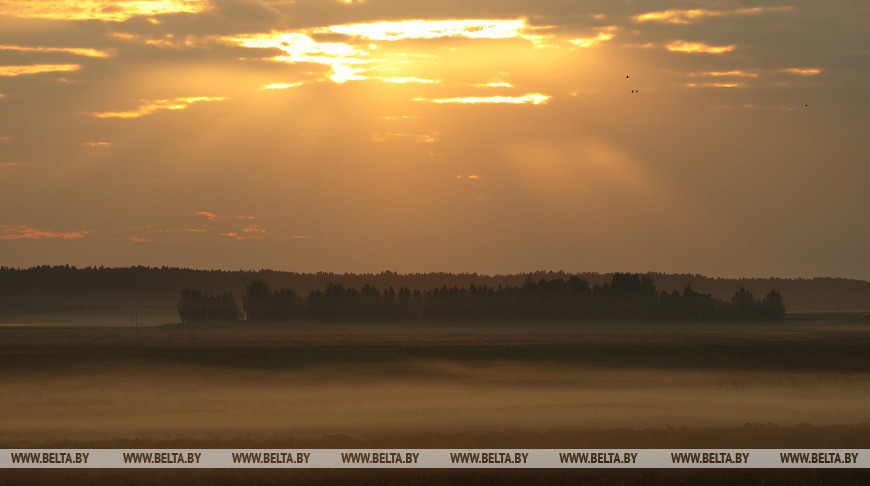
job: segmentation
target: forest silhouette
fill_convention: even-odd
[[[761,300],[744,287],[737,290],[730,301],[717,300],[709,294],[695,292],[689,284],[681,291],[659,291],[647,274],[615,273],[610,281],[593,285],[578,277],[533,280],[530,276],[521,286],[491,286],[471,284],[467,287],[443,286],[422,290],[402,286],[397,289],[391,286],[382,290],[366,283],[360,289],[348,288],[339,283],[329,283],[324,290],[312,290],[304,297],[289,289],[271,290],[263,281],[255,281],[248,285],[242,299],[242,310],[237,307],[231,294],[209,295],[194,289],[183,289],[178,306],[179,315],[184,322],[215,320],[240,319],[243,314],[253,321],[401,321],[430,320],[511,321],[656,320],[778,320],[784,318],[785,310],[781,294],[773,289]]]
[[[609,284],[615,274],[589,272],[575,273],[539,271],[527,273],[498,275],[435,272],[402,274],[389,271],[374,273],[342,273],[326,272],[304,273],[269,270],[208,270],[168,267],[77,267],[68,265],[54,266],[43,265],[29,268],[0,267],[0,315],[8,315],[76,310],[150,308],[174,309],[179,300],[179,289],[197,289],[206,294],[219,295],[228,292],[242,297],[253,280],[262,282],[271,289],[292,289],[305,299],[311,291],[325,291],[328,286],[341,284],[345,289],[363,289],[367,284],[377,288],[381,294],[392,286],[396,292],[403,287],[425,290],[464,289],[468,293],[472,287],[495,290],[522,287],[529,278],[534,282],[560,280],[567,283],[575,277],[587,281],[591,292],[595,285]],[[771,289],[778,289],[790,312],[870,312],[870,286],[867,281],[837,278],[716,278],[693,274],[670,274],[651,272],[642,274],[651,279],[659,291],[671,294],[675,291],[682,297],[688,285],[694,292],[711,295],[715,299],[730,302],[736,289],[745,288],[756,296],[764,296]]]

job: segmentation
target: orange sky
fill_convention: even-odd
[[[269,268],[300,271],[399,272],[452,271],[503,273],[535,270],[692,272],[716,276],[837,276],[870,279],[870,131],[867,89],[870,72],[870,8],[854,1],[809,2],[674,1],[608,2],[301,0],[190,0],[130,1],[0,0],[0,265],[164,265],[230,269]]]

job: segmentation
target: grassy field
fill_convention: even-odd
[[[775,448],[868,448],[870,413],[870,326],[857,320],[804,319],[772,324],[633,323],[545,324],[394,323],[369,325],[216,323],[203,326],[109,327],[8,326],[0,328],[0,448],[49,447],[139,448],[143,447],[262,448],[274,447],[541,448]],[[351,478],[377,483],[386,478],[421,484],[463,481],[510,482],[533,473],[457,472],[364,473]],[[536,477],[551,482],[637,482],[639,472],[548,472]],[[713,482],[723,477],[740,480],[742,472],[645,472],[641,482],[664,484],[685,479]],[[243,473],[237,471],[215,476],[208,472],[183,473],[179,481],[209,483],[222,479],[281,481],[273,472]],[[341,472],[301,472],[306,482],[346,482]],[[124,477],[122,472],[92,471],[86,478],[111,481]],[[839,477],[848,485],[858,476],[830,472],[799,477],[821,479]],[[54,471],[26,477],[64,480],[62,472]],[[764,474],[767,479],[796,479],[800,476]],[[148,473],[147,478],[176,477],[166,472]]]

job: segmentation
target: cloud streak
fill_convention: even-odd
[[[121,22],[137,16],[151,16],[181,13],[198,13],[211,8],[209,0],[0,0],[0,15],[6,15],[23,18],[34,18],[60,20],[95,20]]]
[[[463,20],[411,20],[337,25],[315,29],[314,33],[335,33],[377,41],[394,41],[412,39],[433,39],[453,37],[464,37],[474,39],[501,39],[522,37],[526,27],[525,20],[461,19]]]
[[[31,75],[58,72],[68,72],[80,70],[81,66],[77,64],[36,64],[32,65],[14,65],[0,66],[0,77],[15,77],[25,75]]]
[[[528,104],[537,105],[544,104],[549,101],[552,97],[539,93],[533,93],[520,96],[501,96],[438,98],[433,99],[415,98],[415,101],[425,101],[438,104]]]
[[[692,76],[721,77],[740,77],[757,78],[758,74],[757,73],[739,70],[732,70],[730,71],[707,71],[699,73],[692,73]]]
[[[207,218],[210,221],[222,221],[234,219],[252,220],[257,219],[253,216],[223,216],[213,213],[206,211],[200,211],[195,213],[195,215]]]
[[[737,45],[714,46],[699,42],[689,42],[681,40],[676,40],[667,45],[666,44],[666,49],[673,52],[688,53],[696,53],[721,54],[730,52],[737,48]]]
[[[598,29],[598,33],[596,37],[588,38],[578,38],[567,41],[575,47],[573,48],[588,48],[593,47],[599,44],[613,39],[618,28],[614,26],[610,26],[604,28]]]
[[[650,12],[634,16],[633,20],[638,23],[654,22],[685,25],[697,20],[708,17],[720,17],[763,14],[793,10],[793,7],[787,6],[783,7],[758,7],[727,11],[721,10],[693,9],[679,9]]]
[[[107,51],[89,48],[57,47],[33,47],[13,45],[0,45],[0,50],[23,52],[52,53],[65,53],[80,56],[98,58],[107,58],[112,56],[113,54]]]
[[[93,232],[89,231],[57,232],[39,229],[23,225],[0,225],[0,240],[43,239],[50,239],[73,240],[83,238]]]
[[[369,79],[374,79],[389,83],[411,83],[436,84],[442,81],[413,75],[388,77],[368,74],[380,68],[405,65],[405,61],[400,61],[382,56],[375,42],[385,42],[396,44],[400,41],[462,38],[475,40],[484,39],[524,39],[535,44],[541,37],[528,33],[531,29],[524,19],[504,20],[479,19],[441,20],[417,20],[346,24],[287,31],[227,36],[219,38],[225,43],[253,49],[274,49],[284,53],[268,58],[273,61],[292,64],[303,63],[313,63],[330,67],[333,73],[327,77],[337,83]],[[320,40],[327,37],[330,41]]]
[[[115,118],[126,119],[137,118],[149,115],[159,111],[167,110],[172,111],[183,110],[195,103],[221,101],[228,99],[224,97],[206,97],[186,97],[170,99],[144,100],[137,109],[130,111],[94,112],[89,114],[97,118]]]
[[[815,76],[821,74],[821,69],[815,68],[786,68],[788,69],[783,69],[778,72],[790,74],[794,74],[802,76]]]

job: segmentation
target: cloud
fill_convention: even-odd
[[[415,77],[377,77],[373,79],[378,79],[382,81],[387,83],[402,84],[410,83],[427,84],[436,84],[441,83],[441,80],[427,79]]]
[[[713,46],[704,43],[696,42],[689,42],[681,40],[676,40],[667,45],[666,47],[669,51],[685,53],[699,53],[718,54],[730,52],[736,49],[737,45]]]
[[[179,13],[198,13],[209,9],[211,5],[208,0],[0,0],[0,15],[6,15],[24,18],[36,18],[60,20],[81,20],[124,21],[136,16],[150,16]]]
[[[338,83],[365,78],[357,74],[361,70],[350,66],[366,62],[363,58],[369,54],[365,51],[360,50],[351,45],[337,42],[318,42],[307,35],[299,32],[272,32],[267,34],[259,34],[225,37],[223,41],[249,48],[276,49],[283,51],[286,55],[272,57],[271,60],[288,63],[314,63],[330,66],[334,72],[329,78]]]
[[[256,234],[244,233],[244,234],[237,232],[228,232],[220,234],[222,236],[238,240],[244,240],[260,238],[264,235],[261,234]]]
[[[183,110],[195,103],[204,102],[222,101],[228,99],[224,97],[186,97],[182,98],[151,100],[143,100],[142,104],[135,111],[112,112],[94,112],[89,115],[99,118],[119,118],[123,119],[136,118],[152,114],[158,111],[165,110]]]
[[[486,83],[475,84],[474,87],[483,88],[511,88],[514,86],[510,83],[497,78],[493,79]]]
[[[76,64],[38,64],[34,65],[18,65],[0,66],[0,77],[14,77],[24,75],[41,74],[55,72],[67,72],[80,70],[81,66]]]
[[[588,38],[578,38],[567,41],[576,48],[589,48],[610,40],[614,38],[617,27],[612,26],[597,29],[598,33],[596,37]]]
[[[196,216],[201,216],[205,217],[210,221],[223,221],[232,219],[236,219],[253,220],[257,218],[251,216],[223,216],[219,215],[206,211],[200,211],[195,213]]]
[[[23,225],[0,225],[0,240],[38,239],[56,239],[71,240],[83,238],[87,235],[92,231],[83,231],[63,232],[61,233],[33,228]]]
[[[523,20],[462,19],[458,20],[410,20],[336,25],[289,31],[226,36],[219,39],[223,42],[253,49],[270,49],[282,51],[283,55],[269,57],[273,61],[293,64],[300,63],[313,63],[331,67],[332,73],[328,78],[337,83],[375,78],[390,83],[437,83],[441,81],[414,76],[387,77],[366,75],[366,71],[393,64],[397,61],[378,56],[376,41],[393,42],[407,40],[455,38],[480,39],[504,39],[523,38],[534,43],[541,37],[526,33],[530,29]],[[346,41],[338,42],[335,36],[346,36]],[[330,41],[315,40],[328,36]],[[406,52],[397,56],[406,56]]]
[[[727,11],[718,10],[696,9],[678,9],[662,11],[650,12],[634,16],[633,20],[638,23],[653,22],[657,22],[675,24],[688,24],[695,20],[707,17],[738,16],[739,15],[753,15],[771,12],[779,12],[792,10],[794,8],[789,6],[782,7],[758,7]]]
[[[106,147],[111,146],[111,142],[83,142],[81,145],[89,147]]]
[[[442,98],[430,99],[419,98],[415,98],[415,101],[426,101],[438,104],[530,104],[537,105],[546,103],[552,97],[538,93],[534,93],[516,97],[508,96],[471,97]]]
[[[377,41],[392,41],[412,39],[432,39],[452,37],[463,37],[475,39],[500,39],[522,37],[526,26],[524,19],[509,20],[466,19],[459,20],[410,20],[338,25],[315,29],[314,33],[335,33]]]
[[[290,237],[293,239],[309,239],[312,237],[309,235],[294,235]]]
[[[206,229],[188,228],[183,228],[181,229],[167,229],[155,230],[155,232],[160,233],[195,233],[206,232]]]
[[[158,37],[146,37],[139,35],[126,32],[115,32],[108,34],[111,38],[128,43],[136,43],[147,46],[167,50],[175,50],[198,47],[202,47],[214,44],[215,40],[213,37],[201,38],[191,35],[187,35],[180,37],[173,34],[168,34]]]
[[[730,71],[709,71],[698,73],[691,73],[692,76],[722,77],[744,77],[757,78],[758,74],[757,73],[739,70],[732,70]]]
[[[135,236],[131,236],[127,238],[133,242],[140,243],[151,242],[155,240],[151,239],[145,238]]]
[[[55,53],[65,53],[80,56],[99,58],[107,58],[112,56],[113,54],[107,51],[89,48],[52,47],[32,47],[12,45],[0,45],[0,50],[6,50],[22,52]]]
[[[274,83],[263,87],[262,90],[279,90],[290,89],[290,88],[302,86],[304,84],[301,82],[297,82],[293,83]]]
[[[692,88],[703,87],[728,88],[740,87],[744,86],[740,83],[736,83],[732,82],[733,83],[687,83],[685,86]]]
[[[781,72],[790,74],[794,74],[802,76],[814,76],[818,75],[822,72],[821,69],[815,68],[789,68],[785,69],[778,70]]]
[[[785,111],[794,111],[799,108],[797,106],[781,105],[762,105],[748,104],[744,104],[739,107],[743,109],[756,110],[762,110]]]
[[[411,139],[418,143],[425,143],[429,144],[435,142],[438,134],[437,133],[429,134],[398,133],[397,133],[376,133],[372,135],[372,141],[377,142],[384,142],[399,139]]]

